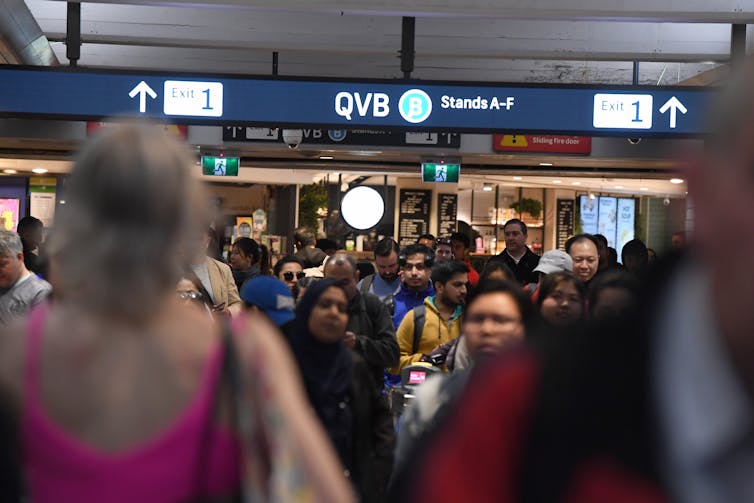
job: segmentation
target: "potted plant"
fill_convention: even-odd
[[[531,220],[537,221],[540,220],[543,207],[541,202],[537,199],[523,198],[519,201],[516,201],[511,204],[510,208],[514,209],[521,217],[522,220],[527,220],[524,215],[528,214]]]

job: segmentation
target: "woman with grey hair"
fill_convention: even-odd
[[[290,492],[309,494],[318,501],[350,501],[352,497],[333,451],[308,407],[290,355],[275,328],[260,316],[249,315],[234,321],[233,332],[179,299],[174,288],[201,242],[205,215],[201,187],[188,170],[196,164],[184,148],[157,128],[129,124],[109,131],[88,145],[76,162],[67,186],[67,204],[60,208],[48,246],[57,301],[51,305],[42,304],[0,341],[0,388],[10,396],[20,423],[21,459],[30,500],[41,503],[53,501],[144,502],[192,501],[250,495],[263,499],[289,501]]]

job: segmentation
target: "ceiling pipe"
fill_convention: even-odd
[[[60,64],[53,51],[48,40],[23,0],[0,0],[0,37],[4,38],[21,64],[43,66],[52,66]]]
[[[401,67],[404,79],[410,79],[414,69],[415,47],[415,17],[403,17],[402,20],[401,45],[400,55]]]
[[[71,67],[76,67],[80,58],[81,34],[81,4],[77,2],[67,2],[67,18],[66,41],[66,56]]]

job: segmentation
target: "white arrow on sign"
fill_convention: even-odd
[[[129,97],[133,98],[139,93],[139,113],[145,113],[146,109],[146,97],[147,93],[152,99],[156,99],[157,94],[146,82],[142,81],[134,87],[129,93]]]
[[[687,114],[687,110],[681,102],[674,96],[673,96],[661,107],[659,111],[664,114],[670,109],[670,128],[676,128],[676,121],[677,111],[679,111],[683,114]]]

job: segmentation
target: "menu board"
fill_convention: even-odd
[[[615,248],[616,246],[617,218],[617,200],[615,197],[603,196],[599,196],[599,203],[598,231],[607,238],[608,246]]]
[[[457,194],[438,194],[438,237],[449,237],[452,233],[456,231],[457,221],[457,214],[458,198]]]
[[[431,190],[420,190],[409,189],[405,190],[400,190],[399,205],[399,236],[398,240],[401,247],[416,243],[418,239],[421,235],[429,232],[429,225],[431,194]]]
[[[574,231],[574,199],[557,199],[556,241],[557,239],[556,248],[565,251],[565,243],[569,237],[573,235]]]

